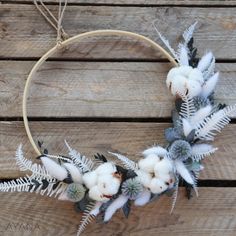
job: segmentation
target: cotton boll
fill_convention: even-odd
[[[108,198],[103,196],[103,194],[99,191],[98,186],[93,186],[89,191],[89,196],[92,200],[105,202],[111,200]]]
[[[174,176],[171,174],[162,174],[158,176],[158,178],[165,182],[166,186],[167,184],[169,189],[174,183]]]
[[[70,163],[66,163],[62,165],[67,169],[70,174],[72,178],[73,182],[77,183],[81,183],[83,182],[82,179],[82,175],[79,169],[74,165]]]
[[[151,192],[147,190],[144,190],[138,198],[134,201],[134,205],[137,206],[142,206],[148,203],[151,197]]]
[[[166,189],[167,191],[168,186],[164,181],[158,178],[154,178],[151,180],[150,187],[150,191],[155,194],[159,194],[165,191]]]
[[[42,158],[41,156],[41,160],[44,166],[50,175],[58,180],[62,181],[67,178],[68,174],[66,169],[54,161],[47,157],[43,156]]]
[[[95,171],[96,171],[97,175],[107,174],[111,174],[117,171],[117,170],[114,164],[109,162],[105,162],[107,163],[101,164],[101,165],[97,167]]]
[[[88,189],[89,189],[96,185],[97,183],[98,176],[96,172],[94,171],[90,171],[92,172],[88,172],[84,174],[82,178],[84,183]]]
[[[97,184],[99,191],[103,193],[105,195],[113,195],[117,193],[119,189],[120,185],[120,180],[113,176],[109,174],[105,174],[107,175],[100,175],[98,178]]]
[[[112,202],[106,210],[105,213],[104,218],[104,222],[108,222],[117,210],[123,207],[126,202],[128,201],[128,197],[123,195],[120,195],[119,197]]]
[[[186,94],[187,88],[188,86],[186,78],[180,75],[175,75],[177,76],[172,79],[171,87],[169,88],[171,88],[171,92],[174,96],[182,94]]]
[[[157,155],[153,154],[151,154],[146,157],[146,158],[139,160],[138,164],[139,168],[147,172],[152,173],[154,172],[154,166],[160,159]]]
[[[140,181],[144,187],[148,187],[150,184],[152,178],[151,174],[142,170],[138,170],[134,172],[137,174]]]
[[[147,149],[142,153],[144,156],[145,157],[149,156],[151,154],[156,154],[157,156],[161,156],[161,157],[166,155],[167,151],[167,150],[159,146],[154,146],[154,147]]]
[[[193,68],[189,74],[188,77],[190,80],[193,80],[197,82],[202,85],[204,82],[204,80],[202,72],[196,68]]]
[[[168,174],[173,171],[173,166],[172,161],[167,158],[163,158],[160,162],[156,163],[154,167],[155,176],[158,177],[163,174],[166,175],[164,174]]]
[[[187,80],[187,84],[188,96],[191,97],[191,98],[196,96],[200,94],[201,92],[201,88],[202,90],[201,84],[197,81],[193,80],[189,80],[188,82]]]

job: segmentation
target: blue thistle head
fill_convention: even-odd
[[[67,196],[70,200],[74,202],[78,202],[82,200],[84,198],[86,189],[83,186],[83,185],[75,183],[72,183],[68,185],[66,192]]]
[[[138,177],[134,177],[136,178],[130,178],[123,182],[122,186],[122,190],[121,188],[123,195],[130,197],[128,198],[132,200],[133,200],[137,198],[143,190],[143,186],[140,181]]]
[[[188,159],[191,155],[191,150],[192,150],[190,145],[187,141],[181,140],[177,140],[175,141],[174,141],[169,150],[170,156],[173,159],[178,159],[183,161],[184,160]]]

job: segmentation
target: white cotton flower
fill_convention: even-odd
[[[43,156],[42,158],[41,156],[41,160],[44,166],[50,175],[58,180],[62,181],[67,178],[68,174],[66,169],[54,161],[47,157]]]
[[[89,197],[94,200],[96,201],[100,201],[104,202],[109,201],[109,198],[106,197],[99,191],[98,186],[92,186],[94,187],[90,188],[89,193]]]
[[[98,176],[96,172],[94,171],[90,171],[92,172],[88,172],[83,175],[83,181],[87,188],[89,189],[96,185],[97,183]]]
[[[113,163],[109,162],[105,162],[107,163],[104,163],[98,166],[95,171],[96,171],[97,175],[107,174],[111,174],[116,172],[117,171],[116,167]]]
[[[191,97],[197,96],[201,91],[201,88],[204,82],[204,79],[202,73],[199,69],[195,68],[193,68],[190,66],[179,66],[181,67],[176,67],[170,70],[167,76],[167,78],[166,83],[168,88],[170,88],[173,95],[178,95],[179,93],[184,94],[189,93],[187,94]]]
[[[155,176],[162,180],[166,183],[169,183],[171,179],[171,175],[169,174],[162,174],[157,176]]]
[[[165,191],[166,189],[167,191],[168,186],[164,181],[158,178],[153,178],[151,181],[150,185],[149,187],[151,192],[155,194],[159,194]]]
[[[160,161],[160,157],[159,157],[155,154],[149,154],[146,158],[142,159],[139,160],[138,164],[139,168],[147,172],[152,173],[154,172],[154,167],[156,163]]]
[[[166,157],[162,159],[157,163],[155,164],[154,169],[155,176],[158,177],[162,175],[168,174],[173,171],[173,166],[172,161],[168,158]]]
[[[144,187],[148,187],[150,184],[152,178],[151,174],[142,170],[138,170],[134,172],[137,174],[137,175],[140,181]]]
[[[64,166],[62,167],[65,167],[68,171],[70,174],[73,181],[73,182],[78,183],[83,183],[82,176],[82,175],[79,169],[74,165],[70,163],[66,163],[62,165]]]
[[[117,193],[119,189],[121,181],[117,178],[111,175],[111,174],[107,174],[105,175],[101,175],[98,177],[97,184],[99,190],[102,194],[107,195],[113,195]]]

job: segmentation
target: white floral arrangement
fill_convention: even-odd
[[[173,127],[165,129],[165,137],[168,143],[166,147],[154,146],[144,151],[141,159],[136,162],[121,154],[108,152],[118,160],[121,165],[107,159],[104,155],[96,154],[94,160],[87,158],[72,148],[65,142],[69,152],[68,156],[51,155],[46,152],[37,159],[41,160],[42,165],[34,163],[23,156],[22,145],[18,147],[16,154],[16,162],[22,171],[32,171],[31,175],[11,181],[0,183],[0,192],[34,192],[64,200],[74,202],[78,211],[84,213],[77,235],[79,236],[91,220],[96,217],[100,217],[104,222],[108,222],[118,209],[122,209],[127,218],[132,206],[143,206],[159,196],[166,194],[173,196],[172,212],[176,202],[180,178],[197,193],[197,181],[199,174],[203,169],[202,160],[215,152],[217,148],[213,147],[210,143],[221,129],[230,122],[230,117],[236,109],[236,105],[230,106],[223,104],[215,104],[214,97],[214,90],[220,75],[215,70],[215,58],[211,52],[206,53],[200,60],[196,59],[197,49],[193,47],[193,33],[196,23],[186,30],[183,35],[183,41],[179,45],[177,51],[170,47],[169,42],[159,33],[160,37],[176,60],[179,66],[170,70],[167,76],[166,84],[175,98],[175,108],[172,112]],[[43,144],[39,142],[40,149]]]

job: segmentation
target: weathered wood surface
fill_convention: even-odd
[[[173,99],[165,84],[165,79],[169,69],[171,68],[169,64],[165,63],[131,63],[85,62],[47,62],[40,70],[36,77],[33,80],[30,97],[28,104],[29,116],[34,117],[116,117],[142,118],[170,117],[170,113],[173,106]],[[22,116],[21,106],[24,87],[26,77],[35,62],[4,61],[0,61],[1,86],[0,95],[0,117],[17,117]],[[217,64],[217,68],[221,73],[221,78],[216,91],[216,95],[217,101],[224,102],[228,104],[236,104],[236,92],[235,94],[236,82],[235,75],[236,65],[232,63],[230,64]]]
[[[110,37],[98,37],[84,40],[53,56],[60,61],[49,61],[42,67],[32,83],[28,105],[30,116],[37,120],[29,123],[35,140],[43,140],[50,153],[59,154],[67,154],[64,139],[74,148],[91,158],[97,152],[107,155],[107,150],[122,153],[137,161],[143,150],[155,143],[165,146],[164,131],[171,123],[163,123],[170,116],[173,100],[164,83],[169,66],[166,62],[157,62],[163,59],[158,52],[146,45],[130,38]],[[110,28],[133,31],[147,36],[159,42],[157,34],[151,24],[154,20],[159,19],[158,28],[175,45],[184,29],[198,19],[199,23],[195,35],[195,41],[201,55],[208,49],[211,49],[221,63],[217,63],[217,68],[222,74],[216,93],[217,100],[229,104],[236,104],[236,74],[235,70],[236,50],[236,20],[235,11],[236,1],[168,0],[70,0],[63,23],[65,30],[72,36],[85,31]],[[128,220],[119,211],[108,225],[90,224],[84,235],[129,236],[157,235],[172,236],[206,235],[217,236],[234,236],[236,231],[236,193],[234,187],[216,187],[218,179],[222,185],[228,183],[232,186],[236,179],[236,124],[231,124],[218,135],[214,143],[219,149],[215,155],[204,160],[205,168],[200,177],[207,184],[214,182],[215,186],[199,188],[200,197],[189,200],[185,199],[185,190],[181,188],[174,214],[169,216],[171,198],[164,197],[146,207],[134,208]],[[22,121],[15,121],[22,116],[21,107],[25,79],[38,58],[55,45],[56,33],[41,17],[30,0],[0,0],[0,148],[0,179],[11,179],[24,175],[15,164],[15,152],[18,145],[22,142],[26,158],[35,160],[35,154],[26,136]],[[33,194],[21,193],[17,194],[0,193],[0,235],[7,236],[75,235],[82,215],[75,212],[73,203],[60,202],[49,198]],[[56,0],[44,0],[55,14],[57,9]],[[141,122],[120,122],[134,119]]]
[[[50,153],[57,154],[68,154],[64,142],[66,139],[71,146],[87,156],[92,158],[95,153],[102,153],[114,160],[113,157],[108,155],[107,151],[119,152],[135,160],[139,160],[142,151],[146,148],[156,143],[160,145],[165,145],[164,134],[164,129],[172,124],[158,123],[137,123],[115,122],[31,122],[30,125],[35,140],[43,140]],[[205,159],[205,168],[201,175],[201,179],[211,179],[232,180],[236,179],[236,164],[235,160],[236,150],[236,124],[231,124],[218,136],[213,144],[220,149],[212,156]],[[15,152],[18,145],[22,142],[25,155],[25,157],[35,160],[35,154],[26,136],[22,122],[0,122],[0,154],[1,152],[0,163],[1,169],[0,178],[13,178],[25,173],[20,172],[15,163]]]
[[[100,4],[123,5],[139,5],[137,6],[144,5],[148,6],[150,5],[154,6],[165,5],[181,5],[179,6],[189,5],[194,6],[192,5],[209,6],[216,6],[214,5],[221,6],[228,6],[235,5],[236,1],[234,0],[174,0],[176,1],[170,0],[95,0],[97,1],[91,0],[69,0],[67,4],[89,4],[93,5]],[[7,3],[11,1],[15,3],[20,2],[22,2],[22,0],[1,0],[0,2]],[[58,3],[58,0],[44,0],[45,3]],[[32,0],[24,0],[24,2],[31,3],[34,1]]]
[[[173,236],[206,235],[223,236],[234,236],[236,229],[236,218],[235,214],[236,208],[236,193],[234,188],[199,188],[200,197],[189,200],[185,197],[185,191],[181,189],[174,214],[170,215],[169,212],[171,202],[171,198],[167,197],[163,197],[155,201],[144,207],[133,208],[128,219],[126,219],[121,212],[117,213],[111,221],[107,224],[90,224],[83,235],[96,236],[116,236],[120,235],[141,236],[145,235],[152,236],[156,235]],[[67,235],[69,236],[76,235],[78,225],[81,218],[79,214],[74,211],[73,203],[57,201],[51,198],[43,197],[35,194],[19,193],[14,194],[8,193],[0,193],[1,215],[1,220],[0,229],[1,235],[35,235],[39,236],[48,235]]]
[[[195,36],[196,42],[200,53],[204,53],[206,48],[212,49],[218,59],[236,59],[236,17],[234,8],[213,8],[181,7],[130,7],[108,6],[68,6],[63,23],[65,29],[70,36],[91,30],[106,29],[114,29],[127,30],[139,33],[160,41],[152,25],[153,20],[159,19],[158,27],[160,31],[164,33],[171,42],[175,41],[185,28],[197,20],[199,22]],[[21,4],[2,4],[0,10],[0,57],[4,58],[21,57],[19,58],[39,57],[55,44],[56,36],[53,30],[42,18],[33,5]],[[95,58],[106,58],[113,59],[117,58],[136,59],[160,59],[159,53],[135,40],[126,38],[105,37],[100,38],[90,38],[82,41],[79,45],[75,44],[68,50],[54,57],[79,59],[80,58],[94,59]],[[54,5],[48,7],[55,13],[58,6]]]

